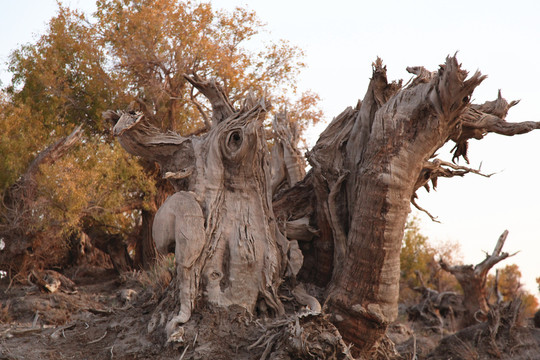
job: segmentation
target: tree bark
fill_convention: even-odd
[[[501,252],[508,234],[508,230],[505,230],[499,238],[492,254],[487,256],[482,262],[476,265],[459,265],[451,266],[442,259],[440,259],[439,263],[442,269],[449,272],[455,276],[462,288],[464,296],[463,302],[466,312],[465,316],[461,324],[462,328],[466,327],[475,323],[480,320],[484,320],[490,309],[488,302],[487,290],[486,288],[487,276],[490,269],[498,263],[511,256],[509,253]]]
[[[467,140],[491,132],[509,135],[530,131],[538,127],[538,123],[529,122],[513,124],[507,123],[504,119],[508,110],[515,102],[507,103],[503,98],[481,105],[470,105],[469,100],[474,89],[486,78],[477,72],[467,80],[467,72],[462,70],[455,57],[449,57],[437,72],[429,72],[422,68],[408,68],[417,75],[408,87],[402,88],[400,83],[387,83],[385,68],[379,59],[374,65],[372,79],[364,99],[354,108],[349,108],[336,118],[321,135],[318,142],[307,157],[313,168],[311,182],[318,201],[314,211],[321,233],[316,243],[333,244],[334,254],[332,259],[327,258],[315,266],[332,269],[332,277],[328,285],[325,312],[332,314],[335,323],[346,341],[354,342],[360,355],[367,356],[384,333],[388,323],[394,320],[397,314],[400,247],[407,215],[418,188],[432,181],[435,187],[438,176],[461,176],[474,170],[431,159],[439,148],[451,138],[457,143],[454,158],[466,157]]]
[[[188,320],[195,299],[204,293],[206,302],[219,306],[239,305],[254,313],[256,309],[282,315],[284,310],[277,292],[283,277],[299,266],[289,266],[287,256],[296,251],[279,230],[271,207],[271,188],[268,152],[262,124],[268,107],[264,100],[257,102],[247,98],[242,109],[216,124],[205,136],[185,138],[173,133],[162,133],[146,121],[141,114],[124,113],[113,130],[119,141],[129,152],[158,162],[165,177],[171,180],[179,192],[169,198],[158,212],[154,221],[154,237],[160,249],[167,249],[176,244],[176,257],[181,301],[181,312],[169,321],[167,329],[169,337],[178,325]],[[177,181],[188,181],[187,192]],[[203,216],[203,221],[196,220]]]
[[[449,140],[456,142],[454,158],[467,157],[467,141],[492,132],[508,135],[523,133],[539,127],[537,122],[510,124],[503,119],[512,105],[501,98],[481,105],[470,105],[472,91],[486,78],[477,72],[467,79],[468,73],[462,70],[455,57],[449,57],[436,73],[420,67],[408,68],[417,77],[404,89],[400,83],[388,83],[385,68],[379,58],[373,65],[373,75],[364,99],[354,108],[348,108],[329,125],[307,157],[312,169],[303,179],[276,193],[271,202],[272,191],[280,188],[284,167],[274,166],[275,182],[271,181],[262,122],[267,105],[247,98],[241,111],[235,111],[212,83],[193,76],[190,81],[208,96],[214,110],[212,127],[204,137],[182,137],[173,133],[162,133],[147,122],[142,114],[124,114],[113,131],[128,152],[159,162],[164,175],[175,185],[177,200],[169,199],[163,227],[169,230],[182,221],[175,214],[180,211],[190,215],[195,221],[186,225],[190,231],[179,235],[179,231],[164,231],[160,242],[176,242],[177,253],[185,250],[184,260],[178,260],[179,278],[194,284],[183,302],[188,303],[203,289],[207,302],[221,306],[235,304],[254,312],[258,298],[274,313],[280,314],[284,311],[276,292],[284,276],[295,276],[299,259],[304,261],[299,277],[326,287],[324,312],[328,313],[345,340],[354,343],[358,355],[368,357],[385,333],[387,325],[396,318],[400,270],[399,257],[405,222],[417,189],[431,181],[434,187],[439,176],[452,177],[478,171],[433,159],[435,152]],[[176,325],[186,319],[184,310],[168,324]],[[296,248],[291,240],[299,240],[303,254],[290,253]]]
[[[306,164],[300,152],[297,147],[299,139],[299,134],[296,124],[292,123],[288,120],[286,111],[276,114],[272,123],[273,131],[273,137],[274,143],[271,150],[271,154],[272,194],[276,194],[281,190],[287,189],[293,186],[305,177],[305,172]]]

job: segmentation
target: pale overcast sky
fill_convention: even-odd
[[[387,63],[389,79],[410,79],[404,68],[413,65],[422,65],[434,71],[446,56],[458,52],[458,59],[468,71],[478,70],[490,77],[474,92],[473,100],[478,103],[494,99],[499,88],[507,100],[522,99],[510,112],[507,121],[540,121],[539,59],[540,55],[540,0],[450,1],[369,1],[215,0],[212,4],[217,8],[231,9],[237,6],[245,6],[256,11],[270,32],[265,38],[286,39],[305,50],[308,68],[300,76],[299,89],[312,90],[322,95],[321,105],[328,121],[364,96],[371,73],[371,63],[378,55]],[[481,164],[485,172],[500,172],[489,179],[471,175],[463,179],[440,179],[438,192],[420,192],[419,203],[439,218],[442,224],[433,223],[425,215],[420,215],[422,232],[434,242],[456,241],[460,243],[464,262],[476,264],[484,258],[484,251],[491,252],[499,235],[506,229],[510,231],[504,250],[521,252],[498,266],[516,263],[521,269],[526,287],[538,297],[535,278],[540,276],[540,192],[539,182],[540,131],[515,137],[504,137],[492,134],[482,141],[471,141],[469,156],[473,167]],[[0,78],[5,86],[9,80],[4,63],[11,50],[20,44],[29,42],[44,31],[47,20],[55,14],[56,0],[0,0],[0,58],[2,62]],[[90,0],[71,0],[64,3],[91,13],[95,2]],[[325,125],[321,125],[311,131],[312,144]],[[441,158],[450,159],[448,147],[440,150]]]

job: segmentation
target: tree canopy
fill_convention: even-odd
[[[102,115],[105,110],[130,108],[143,111],[153,124],[164,130],[173,130],[185,134],[208,131],[211,118],[208,100],[187,80],[186,75],[218,79],[219,85],[235,107],[250,92],[276,102],[276,111],[282,106],[287,108],[289,117],[302,130],[310,123],[318,121],[323,114],[317,107],[318,96],[312,92],[298,93],[295,81],[304,65],[302,50],[284,41],[268,42],[262,50],[250,51],[248,44],[265,28],[254,12],[239,7],[231,12],[215,9],[208,3],[174,0],[144,1],[97,1],[96,13],[89,15],[59,4],[57,15],[49,21],[46,32],[33,43],[24,45],[12,52],[9,63],[12,80],[2,91],[0,102],[0,190],[5,198],[39,152],[71,132],[75,126],[82,124],[84,133],[80,142],[68,155],[52,164],[43,165],[33,184],[37,189],[33,201],[39,198],[40,210],[22,212],[28,218],[32,232],[49,232],[48,239],[59,232],[65,235],[81,228],[81,219],[86,215],[109,225],[108,232],[128,234],[141,225],[141,211],[155,212],[162,201],[159,194],[164,191],[155,168],[152,164],[134,159],[115,143],[110,133],[111,126]],[[14,208],[1,209],[0,231],[10,232],[8,212],[13,214]]]

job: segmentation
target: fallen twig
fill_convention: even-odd
[[[8,335],[16,336],[25,335],[31,333],[38,333],[51,328],[55,326],[52,325],[44,325],[44,326],[37,328],[33,327],[22,329],[9,329],[3,332],[2,335],[7,334],[4,336],[10,336]]]
[[[97,315],[109,315],[113,313],[114,312],[110,309],[105,309],[105,310],[94,308],[87,308],[85,310]]]
[[[189,347],[189,343],[188,346],[187,344],[180,358],[179,359],[179,360],[183,360],[184,357]]]
[[[193,345],[194,348],[198,337],[198,332],[197,332],[194,338]]]
[[[59,328],[53,332],[50,336],[53,339],[58,339],[60,335],[58,334],[61,332],[62,332],[62,336],[65,338],[64,330],[67,330],[75,327],[77,325],[73,324],[69,324],[71,325],[64,326]]]
[[[36,325],[39,318],[39,310],[37,310],[34,317],[32,325],[32,327],[33,329]]]
[[[93,344],[98,342],[102,340],[106,337],[108,332],[107,333],[107,329],[104,334],[104,335],[99,338],[89,342],[86,344]]]

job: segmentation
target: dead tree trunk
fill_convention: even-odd
[[[330,224],[334,249],[332,277],[327,290],[326,311],[334,315],[336,325],[346,340],[354,342],[363,352],[372,348],[385,332],[387,324],[396,318],[399,276],[399,256],[404,227],[419,176],[429,160],[459,126],[460,117],[467,108],[469,96],[484,77],[477,73],[466,81],[467,73],[461,70],[455,58],[449,58],[437,73],[425,78],[416,78],[408,88],[402,88],[401,83],[387,83],[386,70],[379,58],[373,68],[373,76],[363,101],[354,109],[349,108],[334,120],[323,134],[308,157],[314,172],[314,186],[320,205],[316,213]]]
[[[289,243],[279,230],[273,214],[271,202],[271,183],[268,154],[262,123],[268,107],[264,100],[257,102],[248,98],[239,112],[233,112],[231,107],[219,107],[224,98],[213,99],[214,125],[207,134],[201,137],[184,138],[172,132],[162,133],[148,122],[142,114],[123,114],[113,130],[123,146],[130,152],[159,163],[164,177],[169,179],[178,191],[166,201],[156,215],[153,233],[158,249],[166,251],[173,243],[176,247],[177,277],[179,281],[181,308],[179,315],[169,321],[167,328],[170,336],[176,326],[188,320],[196,298],[204,292],[206,302],[219,306],[239,305],[253,313],[259,304],[259,311],[268,311],[275,314],[283,314],[284,310],[277,293],[278,288],[288,270],[287,256],[292,251],[299,253],[298,249],[289,249]],[[204,89],[207,84],[194,77],[191,82]],[[177,181],[188,181],[187,192]],[[227,113],[219,115],[217,109],[221,109]],[[296,265],[288,268],[300,268]]]
[[[204,288],[205,299],[212,304],[221,306],[237,304],[253,312],[259,298],[273,313],[282,314],[283,308],[277,295],[277,288],[285,275],[288,261],[300,261],[303,254],[292,254],[293,249],[277,228],[275,218],[282,222],[281,230],[291,239],[295,239],[286,229],[300,229],[295,238],[304,235],[312,241],[312,246],[304,248],[304,261],[301,278],[327,287],[324,311],[330,315],[346,341],[354,343],[359,354],[367,357],[384,334],[387,324],[396,318],[400,270],[399,255],[406,218],[417,189],[431,182],[435,186],[438,177],[462,175],[473,170],[433,159],[435,152],[449,140],[456,142],[454,156],[467,158],[467,141],[471,138],[479,139],[489,132],[511,135],[524,133],[540,127],[539,123],[529,122],[510,124],[504,120],[508,109],[517,102],[508,103],[502,97],[482,105],[470,105],[472,91],[486,78],[478,72],[468,79],[455,57],[449,57],[436,73],[420,67],[407,69],[416,76],[407,88],[396,82],[388,83],[385,68],[379,58],[373,66],[373,75],[364,99],[354,108],[348,108],[329,125],[307,157],[313,169],[300,182],[270,199],[272,187],[265,144],[261,124],[267,104],[247,101],[242,110],[236,113],[221,90],[213,83],[194,77],[187,79],[209,98],[213,108],[212,127],[205,136],[184,138],[174,133],[162,133],[148,123],[142,114],[124,114],[113,130],[128,152],[159,162],[163,172],[179,192],[165,203],[160,218],[165,224],[154,230],[164,249],[173,239],[176,243],[178,277],[189,291],[181,295],[182,311],[170,324],[174,325],[187,319],[196,295]],[[189,181],[188,192],[178,185],[177,181]],[[182,219],[180,213],[190,215]]]
[[[505,230],[499,238],[492,254],[487,256],[482,262],[476,265],[460,265],[450,266],[441,258],[439,262],[442,269],[449,272],[455,276],[462,288],[464,296],[463,302],[466,312],[461,327],[465,327],[475,323],[479,320],[484,320],[490,309],[487,301],[488,297],[486,286],[487,276],[493,266],[514,254],[511,255],[505,252],[501,252],[508,234],[508,230]]]
[[[407,214],[417,189],[431,181],[435,187],[438,176],[452,177],[474,170],[431,159],[439,148],[450,139],[456,142],[455,157],[467,155],[467,141],[472,137],[479,139],[489,132],[511,135],[539,128],[540,124],[532,122],[509,124],[504,119],[508,109],[517,102],[508,103],[499,95],[497,100],[480,105],[472,105],[468,102],[474,89],[485,77],[478,72],[469,78],[454,57],[449,57],[436,73],[429,72],[423,68],[408,68],[416,77],[409,86],[402,88],[400,83],[387,83],[385,68],[379,59],[374,65],[373,74],[366,96],[355,109],[349,108],[336,118],[323,133],[308,157],[313,169],[311,183],[317,196],[316,216],[319,224],[329,227],[332,231],[321,231],[320,242],[333,244],[334,250],[332,276],[327,288],[325,311],[334,315],[335,323],[345,339],[358,345],[361,354],[367,355],[385,331],[387,324],[395,319],[397,312],[400,246]],[[318,266],[329,268],[327,264],[319,262]]]

